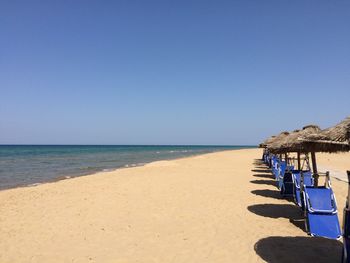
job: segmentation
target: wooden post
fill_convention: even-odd
[[[300,172],[301,168],[301,165],[300,152],[297,153],[297,159],[298,169]]]
[[[318,177],[319,179],[317,168],[316,159],[315,152],[311,152],[312,165],[314,178],[314,186],[317,187],[318,185]]]

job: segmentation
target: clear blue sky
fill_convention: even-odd
[[[305,124],[315,123],[324,128],[335,124],[350,114],[350,1],[279,1],[244,0],[238,1],[10,1],[0,2],[0,144],[256,144],[267,136],[286,130],[298,128]]]

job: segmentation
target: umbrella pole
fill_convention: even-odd
[[[314,186],[316,186],[317,188],[318,184],[318,176],[319,178],[318,174],[316,160],[315,152],[311,152],[312,165],[313,169],[314,179]]]
[[[300,152],[299,153],[298,151],[297,156],[298,169],[300,172],[301,168],[301,165]]]

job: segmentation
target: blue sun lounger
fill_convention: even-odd
[[[278,175],[278,169],[280,161],[279,160],[276,156],[273,156],[272,159],[272,165],[271,169],[273,174],[275,177],[276,179]]]
[[[262,160],[267,166],[268,162],[267,164],[268,152],[267,154],[266,149],[263,153],[262,158]]]
[[[264,159],[264,163],[269,166],[270,166],[270,157],[269,153],[265,153]]]
[[[262,160],[266,165],[268,165],[268,161],[269,153],[266,149],[263,151]]]
[[[268,154],[266,158],[268,167],[271,168],[272,168],[272,158],[271,154]]]
[[[338,218],[336,202],[335,197],[330,184],[329,173],[327,173],[326,178],[326,186],[320,187],[306,186],[304,185],[303,195],[304,199],[307,232],[312,236],[316,236],[328,238],[333,239],[339,239],[341,236],[341,231]]]
[[[280,164],[278,172],[278,175],[277,180],[279,180],[280,176],[283,176],[287,168],[287,164],[286,161],[281,161]]]
[[[284,174],[280,174],[279,181],[279,187],[281,195],[286,196],[294,196],[294,185],[292,172],[294,168],[294,166],[287,166],[285,171]]]
[[[276,179],[277,173],[278,175],[278,170],[280,163],[279,159],[276,158],[278,157],[274,157],[272,160],[272,164],[271,169],[273,175]]]
[[[303,173],[303,178],[305,187],[306,186],[313,186],[313,180],[312,176],[311,171],[306,171],[292,170],[293,190],[294,200],[296,204],[300,207],[302,206],[301,195],[300,187],[301,179],[301,173]]]
[[[284,174],[286,167],[286,162],[281,160],[278,160],[274,173],[275,179],[277,182],[279,179],[280,174]],[[278,182],[277,185],[278,187]]]

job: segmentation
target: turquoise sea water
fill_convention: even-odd
[[[177,158],[218,151],[245,148],[249,148],[252,146],[100,146],[96,145],[92,146],[80,146],[76,145],[72,146],[58,145],[0,145],[0,189],[4,189],[35,184],[67,178],[95,173],[99,171],[106,171],[123,167],[128,167],[139,166],[153,161]]]

